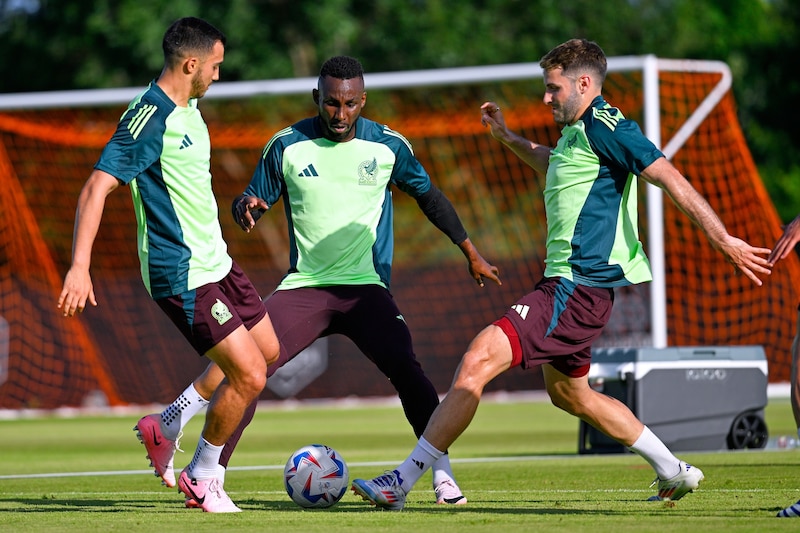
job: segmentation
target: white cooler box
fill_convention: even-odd
[[[592,387],[625,403],[672,451],[764,448],[769,434],[763,416],[767,402],[768,365],[762,346],[739,346],[723,347],[632,348],[593,348],[589,380]],[[627,449],[581,420],[579,432],[579,453],[622,453]]]

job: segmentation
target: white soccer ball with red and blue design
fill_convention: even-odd
[[[304,508],[327,508],[338,502],[348,489],[349,483],[348,468],[343,458],[333,449],[320,443],[301,447],[291,455],[286,464],[284,471],[284,482],[287,493],[295,503]]]

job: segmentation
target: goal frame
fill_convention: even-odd
[[[722,61],[662,59],[652,55],[637,56],[618,56],[608,58],[608,72],[627,72],[642,71],[644,109],[643,132],[668,158],[672,158],[731,88],[732,76],[729,66]],[[528,63],[403,71],[365,74],[366,85],[371,89],[389,89],[451,85],[462,83],[499,82],[543,78],[543,73],[538,63]],[[708,73],[720,73],[720,80],[666,144],[662,146],[659,87],[659,75],[661,71]],[[659,187],[646,184],[648,232],[648,250],[653,276],[650,286],[651,344],[656,348],[666,347],[668,334],[664,237],[663,193]],[[114,105],[125,105],[141,91],[141,87],[94,89],[0,94],[0,110],[46,109]],[[222,82],[214,83],[204,99],[243,98],[268,95],[306,94],[316,83],[316,77],[299,77],[286,79]]]

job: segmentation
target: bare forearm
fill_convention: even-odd
[[[665,190],[677,207],[696,225],[703,231],[708,239],[715,248],[719,248],[721,244],[728,235],[727,229],[710,205],[688,182],[684,181],[683,183]]]
[[[497,139],[502,143],[524,162],[541,174],[545,174],[547,170],[551,151],[550,147],[544,146],[533,142],[511,131],[507,131],[506,137]]]
[[[465,239],[465,240],[458,244],[459,248],[467,259],[467,260],[471,262],[476,260],[481,257],[476,248],[469,238]]]
[[[489,101],[481,105],[481,124],[490,127],[492,137],[500,142],[510,149],[524,162],[541,174],[545,174],[548,166],[551,149],[528,140],[512,131],[506,125],[505,120],[499,106],[494,102]]]
[[[758,276],[771,274],[770,263],[767,257],[771,251],[765,248],[751,246],[749,243],[729,234],[724,225],[708,203],[680,173],[671,163],[662,157],[650,165],[641,173],[641,178],[662,188],[670,197],[679,209],[689,217],[706,235],[713,247],[722,253],[726,259],[755,283],[760,286],[762,282]]]
[[[76,212],[73,236],[72,265],[88,269],[91,261],[91,255],[94,241],[98,232],[103,213],[105,196],[101,197],[91,195],[91,190],[85,194],[81,194]]]
[[[719,248],[721,243],[729,236],[723,223],[708,203],[682,174],[670,163],[662,157],[647,167],[641,175],[642,178],[664,190],[676,206],[695,224],[702,230],[715,248]]]

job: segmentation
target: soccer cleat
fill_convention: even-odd
[[[800,518],[800,499],[796,503],[780,511],[776,516],[779,517],[796,517]]]
[[[241,512],[241,509],[236,506],[224,490],[221,482],[216,478],[212,478],[201,480],[191,478],[187,473],[187,469],[183,469],[178,480],[178,492],[184,494],[186,498],[185,507],[201,507],[203,511],[213,513],[232,513]]]
[[[437,498],[436,504],[462,505],[466,504],[467,500],[453,479],[446,479],[434,487],[434,491]]]
[[[675,501],[680,499],[688,493],[692,492],[699,487],[699,483],[704,480],[704,476],[701,470],[687,463],[681,461],[679,464],[680,468],[680,472],[674,477],[664,480],[657,477],[651,485],[651,487],[657,483],[658,489],[658,495],[649,499],[651,500],[666,500]]]
[[[401,487],[401,481],[397,471],[388,471],[383,475],[369,480],[359,479],[355,479],[352,484],[352,488],[353,492],[377,507],[383,509],[395,511],[401,511],[404,506],[406,498],[406,493]]]
[[[179,447],[179,440],[170,440],[165,438],[161,430],[159,414],[152,414],[141,418],[133,429],[137,432],[137,436],[144,446],[147,452],[146,458],[150,459],[150,466],[154,467],[155,477],[161,477],[163,485],[171,488],[176,485],[173,463],[174,456],[176,451],[182,451]]]
[[[185,500],[185,506],[186,508],[195,509],[201,509],[200,503],[199,505],[196,500],[190,497],[186,497]]]
[[[216,472],[216,478],[219,480],[220,484],[224,486],[225,477],[226,473],[226,468],[221,465],[217,465]],[[197,501],[190,497],[186,497],[185,502],[185,508],[194,508],[198,509],[202,507],[197,503]]]

